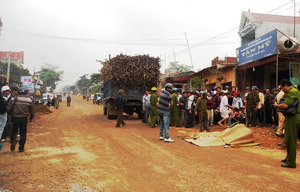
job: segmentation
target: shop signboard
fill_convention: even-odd
[[[277,51],[277,32],[278,31],[274,30],[270,32],[246,44],[237,49],[237,65],[240,66],[246,64],[250,62],[253,62],[266,57],[273,55],[275,55]]]
[[[22,89],[26,89],[30,91],[28,92],[34,92],[34,83],[32,81],[32,76],[21,76],[21,81],[22,85],[21,87]]]

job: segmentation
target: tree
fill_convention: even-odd
[[[99,84],[101,80],[100,77],[100,73],[93,73],[92,75],[91,73],[90,84],[93,85],[98,85]]]
[[[200,76],[197,76],[193,77],[191,81],[192,85],[192,88],[199,89],[203,88],[202,87],[202,84],[203,82],[201,77]]]
[[[187,72],[192,70],[192,68],[190,66],[182,64],[178,64],[180,63],[177,61],[173,61],[175,62],[169,62],[169,66],[167,67],[172,68],[176,68],[178,72]]]
[[[86,93],[86,91],[90,85],[90,82],[88,78],[87,79],[87,74],[84,75],[80,77],[79,76],[79,80],[77,80],[76,85],[78,88],[79,89],[84,93]]]
[[[10,85],[20,85],[21,83],[21,76],[32,76],[27,68],[25,70],[22,66],[20,67],[19,67],[13,63],[11,63],[10,68],[10,76],[9,81]],[[0,61],[0,73],[6,75],[7,73],[8,63],[1,63]]]
[[[46,65],[42,66],[41,71],[37,72],[38,75],[39,73],[39,78],[43,81],[44,85],[48,87],[51,86],[52,89],[55,90],[57,83],[55,82],[61,81],[62,76],[64,72],[62,71],[56,71],[60,68],[59,67],[49,64],[44,64]]]

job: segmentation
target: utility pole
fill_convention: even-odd
[[[174,56],[174,61],[176,64],[176,54],[174,48],[175,47],[172,47]]]
[[[7,75],[7,83],[9,83],[10,76],[10,72],[11,58],[11,53],[9,50],[8,57],[8,62]]]
[[[188,48],[190,57],[192,68],[194,70],[192,58],[189,44],[187,36],[187,35],[186,31],[185,34],[184,32],[187,43]]]
[[[165,71],[167,67],[166,54],[166,53],[164,53],[165,66]]]
[[[295,32],[296,18],[296,5],[295,0],[293,0],[294,4],[294,39],[295,37]]]

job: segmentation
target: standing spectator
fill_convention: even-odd
[[[187,104],[187,92],[183,92],[182,96],[179,100],[180,117],[180,124],[181,126],[185,126],[186,124],[186,116],[187,118],[186,112],[186,108],[185,108]]]
[[[244,105],[246,102],[247,95],[251,92],[251,90],[249,86],[248,85],[246,88],[246,91],[243,98]]]
[[[70,93],[69,95],[68,93],[67,100],[67,107],[70,107],[71,99]]]
[[[1,91],[3,94],[4,101],[3,99],[2,101],[4,102],[5,100],[5,103],[3,103],[2,107],[5,107],[4,109],[6,109],[6,107],[5,105],[7,105],[7,101],[10,95],[11,91],[11,89],[7,86],[3,86],[1,90]],[[3,142],[8,141],[6,140],[7,134],[7,130],[6,125],[5,127],[7,120],[4,125],[4,129],[2,133],[1,140]],[[7,112],[6,112],[2,115],[0,115],[3,118],[1,118],[3,121],[4,122],[5,115],[7,119]],[[1,130],[0,131],[0,136],[1,134]],[[6,111],[8,110],[4,110]],[[1,126],[0,128],[1,129]]]
[[[234,108],[239,110],[242,106],[243,108],[243,103],[241,98],[238,92],[236,91],[233,95],[234,99],[233,97],[233,104],[232,105]]]
[[[232,108],[228,103],[229,98],[231,97],[231,93],[230,92],[226,92],[226,96],[223,96],[220,104],[220,111],[222,119],[223,120],[221,120],[217,123],[224,128],[228,127],[227,121],[229,117],[229,108]]]
[[[4,130],[7,120],[7,102],[5,98],[4,98],[2,93],[0,93],[0,139],[2,136],[2,134]],[[2,143],[0,143],[0,152],[2,148]],[[6,90],[2,88],[2,91]]]
[[[220,107],[221,99],[220,92],[217,91],[215,95],[214,96],[214,102],[215,100],[214,105],[214,123],[217,124],[222,118],[220,114]],[[218,88],[217,89],[218,91]]]
[[[298,104],[297,113],[293,115],[289,115],[285,116],[284,127],[285,125],[285,139],[287,150],[287,155],[285,159],[281,160],[282,163],[281,167],[292,168],[296,168],[296,160],[297,138],[297,133],[299,129],[300,125],[300,104],[299,106]],[[282,109],[286,109],[293,104],[295,100],[300,100],[300,94],[298,90],[292,86],[292,83],[288,80],[284,79],[280,81],[280,85],[286,96],[285,95],[285,100],[283,104],[274,104],[274,107],[277,108]]]
[[[273,100],[273,96],[270,92],[270,88],[269,90],[267,87],[264,101],[264,117],[266,126],[272,126],[272,108]]]
[[[170,126],[173,126],[174,124],[174,120],[175,122],[176,127],[180,127],[180,123],[179,116],[178,106],[177,106],[179,102],[178,97],[178,95],[177,88],[173,88],[173,92],[171,96],[172,98],[172,105],[170,107]]]
[[[280,112],[276,113],[278,114],[278,128],[277,126],[276,136],[283,138],[284,136],[284,124],[285,116]],[[278,103],[281,101],[279,100],[283,98],[285,93],[283,93],[285,92],[281,89],[279,93],[277,94],[276,98],[276,102]]]
[[[185,128],[190,128],[194,127],[194,104],[195,106],[194,101],[194,95],[189,92],[188,91],[188,96],[186,110],[187,117],[186,124]]]
[[[123,120],[124,104],[124,100],[123,95],[124,97],[125,91],[123,89],[119,89],[118,94],[118,95],[115,100],[115,108],[117,109],[118,115],[116,127],[120,127],[120,125],[121,123],[124,127],[126,123]]]
[[[264,121],[264,113],[263,109],[265,108],[263,108],[264,102],[264,94],[258,90],[260,89],[258,88],[257,87],[258,98],[259,96],[259,101],[257,107],[257,111],[258,123],[260,123],[260,125],[263,125]]]
[[[256,86],[252,86],[252,92],[250,92],[247,94],[245,106],[246,106],[246,126],[248,127],[250,123],[253,127],[256,127],[256,118],[257,108],[259,100],[258,93],[257,95],[257,90],[258,90]]]
[[[26,140],[27,132],[27,118],[29,117],[31,122],[34,117],[33,103],[32,102],[27,96],[26,98],[26,93],[24,89],[19,89],[18,94],[18,96],[12,97],[9,102],[8,107],[9,115],[11,116],[13,124],[13,132],[10,139],[11,139],[11,145],[10,149],[11,151],[15,151],[15,147],[17,142],[16,139],[17,134],[19,128],[20,135],[19,148],[19,152],[24,152]]]
[[[198,116],[199,118],[199,124],[200,132],[204,131],[205,130],[209,130],[207,126],[208,122],[208,118],[207,105],[207,94],[208,93],[204,92],[201,97],[198,98],[195,108],[195,116]]]
[[[214,97],[212,97],[208,92],[207,95],[207,109],[208,121],[208,125],[213,126],[214,122],[214,108],[215,102]]]
[[[146,90],[144,95],[143,98],[143,105],[144,119],[144,123],[148,124],[148,121],[150,113],[151,108],[150,99],[150,95],[148,90]]]
[[[162,140],[164,139],[165,142],[173,142],[175,141],[171,139],[169,135],[169,123],[170,119],[169,106],[172,105],[172,98],[170,93],[171,93],[173,88],[171,83],[167,83],[165,86],[165,90],[162,90],[160,96],[158,108],[158,112],[160,120],[160,128],[159,139]],[[163,138],[164,132],[165,134],[165,138]]]
[[[278,122],[278,116],[277,109],[274,107],[271,108],[273,109],[274,123],[277,130]],[[278,89],[274,88],[272,89],[273,99],[272,104],[274,104],[276,100],[276,97],[278,93]]]
[[[158,114],[157,110],[158,104],[157,89],[156,87],[152,87],[151,89],[152,93],[150,97],[151,111],[151,121],[150,126],[153,128],[157,126],[157,118]]]

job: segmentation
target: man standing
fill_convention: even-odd
[[[149,91],[147,90],[146,90],[144,95],[143,98],[143,105],[144,119],[144,123],[148,124],[148,121],[151,108],[150,99]]]
[[[187,101],[187,92],[183,92],[182,96],[179,100],[180,117],[180,124],[181,126],[185,126],[186,124],[186,109],[185,109]]]
[[[264,116],[265,122],[267,126],[272,126],[272,108],[273,100],[273,96],[270,91],[271,90],[267,88],[266,91],[264,102]]]
[[[285,159],[281,160],[282,164],[281,167],[292,168],[296,168],[296,160],[297,138],[297,134],[299,130],[300,124],[300,106],[298,103],[297,113],[293,115],[287,115],[286,114],[284,123],[285,131],[285,139],[287,150],[287,155]],[[287,79],[283,79],[280,83],[281,88],[284,92],[286,95],[285,100],[283,104],[279,104],[275,103],[273,107],[281,109],[286,109],[293,104],[296,100],[300,101],[300,94],[297,90],[297,89],[293,87],[291,82]]]
[[[10,114],[12,119],[13,125],[13,132],[11,138],[11,145],[10,150],[13,151],[15,150],[15,146],[17,142],[16,140],[16,136],[18,132],[18,128],[19,129],[20,135],[19,148],[19,152],[24,152],[25,145],[26,141],[27,129],[27,118],[29,117],[31,122],[31,120],[35,117],[34,116],[33,104],[30,98],[26,97],[26,93],[24,89],[19,89],[18,94],[20,96],[12,97],[10,100],[8,106],[9,116]]]
[[[256,116],[257,108],[259,100],[258,93],[257,95],[257,90],[258,90],[256,86],[252,86],[252,92],[250,92],[247,94],[246,101],[246,105],[245,103],[246,109],[246,125],[248,128],[250,122],[253,127],[256,127]]]
[[[157,126],[157,118],[158,114],[157,110],[158,104],[158,98],[156,94],[157,94],[156,91],[157,93],[157,89],[156,87],[152,87],[151,89],[152,93],[150,97],[151,111],[151,121],[150,126],[153,128]]]
[[[1,122],[4,123],[4,129],[3,130],[1,138],[1,141],[6,141],[7,134],[7,130],[5,124],[6,126],[7,118],[7,112],[4,113],[0,115],[1,117]],[[8,86],[4,86],[1,89],[2,94],[3,92],[3,98],[4,98],[3,102],[5,102],[5,106],[1,106],[7,108],[7,101],[10,95],[11,91],[11,90]],[[6,117],[6,121],[4,122],[4,120]],[[1,132],[0,130],[0,134],[1,136]],[[1,131],[1,126],[0,129]]]
[[[195,109],[195,116],[199,115],[198,116],[199,118],[199,122],[200,132],[201,132],[205,130],[209,130],[207,126],[208,122],[208,118],[207,105],[207,93],[205,92],[201,95],[203,96],[198,98]]]
[[[124,104],[124,100],[123,95],[124,97],[125,91],[123,89],[119,89],[118,94],[118,95],[115,100],[115,108],[117,109],[118,115],[116,127],[120,127],[120,125],[121,123],[124,127],[126,123],[123,120]]]
[[[174,125],[174,121],[175,119],[175,123],[176,127],[180,127],[179,116],[178,105],[177,107],[178,101],[178,95],[177,88],[174,88],[173,91],[172,96],[171,94],[172,99],[172,103],[173,103],[170,107],[170,124],[173,125]]]
[[[172,105],[172,98],[170,93],[171,93],[173,88],[171,83],[167,83],[165,86],[165,90],[162,90],[160,96],[158,107],[158,112],[160,120],[160,128],[159,139],[162,140],[164,139],[165,142],[173,142],[175,141],[171,139],[169,135],[169,123],[170,119],[169,106]],[[165,138],[163,138],[163,134],[165,133]]]
[[[285,116],[280,112],[277,113],[278,117],[278,126],[276,132],[276,136],[283,138],[284,136],[284,124]],[[282,89],[281,89],[279,93],[277,94],[276,98],[276,102],[279,103],[280,101],[280,99],[282,99],[285,93]]]
[[[259,101],[257,107],[257,113],[258,121],[262,126],[264,122],[264,113],[263,109],[264,103],[264,94],[258,90],[260,89],[258,88],[257,87],[257,92],[259,99]]]
[[[9,92],[10,90],[11,89],[7,86],[3,86],[1,90],[2,90],[2,93],[0,93],[0,138],[2,138],[3,134],[5,137],[3,138],[5,142],[6,139],[5,127],[7,120],[7,102],[5,96],[4,97],[5,92]],[[0,152],[2,148],[2,143],[0,143]]]
[[[68,94],[67,99],[67,107],[70,107],[71,99],[70,94]]]
[[[187,117],[186,124],[185,128],[190,128],[194,127],[194,95],[189,92],[188,91],[188,96],[186,110]]]

